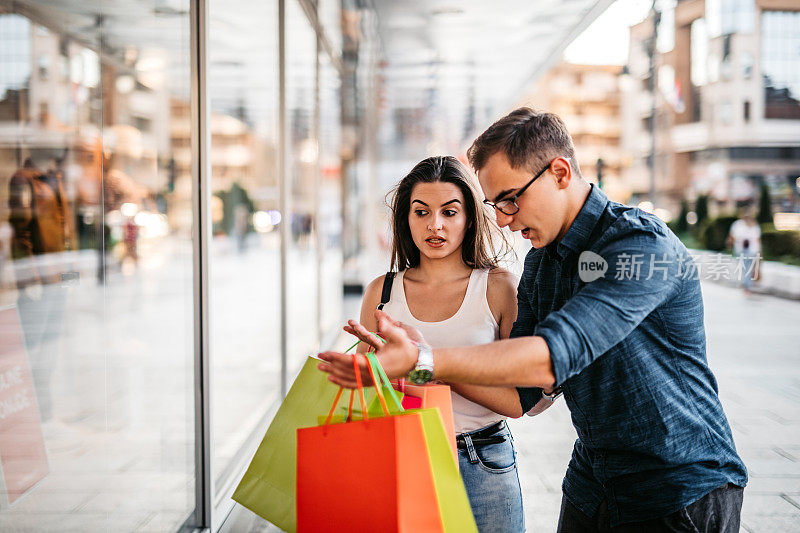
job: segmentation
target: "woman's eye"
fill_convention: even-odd
[[[420,217],[424,216],[428,213],[426,211],[417,209],[419,210],[417,210],[414,211],[415,215],[419,216]]]
[[[457,211],[453,210],[446,210],[442,213],[446,214],[444,215],[450,217],[457,215]]]

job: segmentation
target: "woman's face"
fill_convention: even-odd
[[[434,183],[417,183],[412,190],[410,209],[408,220],[413,240],[423,256],[433,259],[441,259],[455,252],[460,252],[468,222],[463,195],[459,187],[451,183],[436,182]]]

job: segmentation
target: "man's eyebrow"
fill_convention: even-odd
[[[513,189],[508,189],[503,191],[497,195],[493,201],[493,203],[496,203],[512,192],[516,190],[517,189],[511,188]]]
[[[420,200],[416,199],[415,198],[412,202],[412,204],[416,202],[421,204],[426,207],[430,207],[426,203]]]

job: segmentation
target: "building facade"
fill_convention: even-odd
[[[621,178],[631,159],[622,151],[621,87],[620,78],[623,67],[614,65],[581,65],[561,62],[548,71],[524,96],[517,104],[555,113],[564,120],[572,136],[583,176],[594,183],[600,183],[604,191],[615,201],[628,202],[631,192]]]
[[[632,155],[632,164],[625,177],[637,197],[646,198],[676,214],[680,200],[708,193],[713,210],[728,211],[754,202],[762,183],[768,186],[775,211],[798,211],[800,190],[800,50],[800,6],[791,0],[684,0],[668,6],[631,28],[629,58],[623,108],[623,145]]]

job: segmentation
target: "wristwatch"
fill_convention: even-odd
[[[563,389],[559,386],[554,389],[550,394],[545,393],[544,389],[542,389],[542,398],[546,399],[554,403],[556,399],[563,394]]]
[[[433,379],[433,353],[431,347],[426,344],[418,343],[419,354],[415,368],[409,372],[408,379],[413,383],[419,385],[427,383]]]

